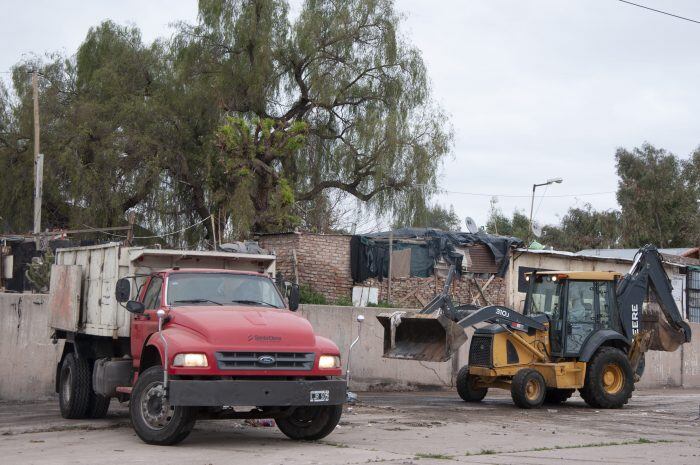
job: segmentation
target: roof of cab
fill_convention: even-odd
[[[624,275],[622,273],[615,271],[545,271],[535,273],[538,275],[566,275],[567,279],[576,280],[611,281]]]

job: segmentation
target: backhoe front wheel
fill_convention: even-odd
[[[191,407],[171,406],[167,399],[163,383],[164,376],[162,366],[153,366],[140,374],[132,391],[129,408],[132,425],[138,436],[146,443],[156,445],[171,445],[179,443],[187,437],[193,429],[196,419],[196,409]]]
[[[476,387],[477,377],[469,373],[469,366],[464,366],[459,371],[457,375],[456,384],[457,391],[460,397],[466,402],[480,402],[486,395],[489,388],[480,387]]]
[[[588,405],[595,408],[620,408],[628,402],[634,389],[634,374],[628,358],[624,352],[616,348],[610,347],[601,347],[589,362],[587,368],[584,386],[580,391],[581,396]]]
[[[533,369],[524,368],[518,371],[513,378],[511,386],[511,396],[516,406],[526,409],[538,408],[543,404],[546,392],[546,384],[544,378],[540,373]]]

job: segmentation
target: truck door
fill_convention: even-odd
[[[146,286],[140,297],[140,301],[144,303],[145,309],[143,315],[137,315],[132,319],[131,328],[131,352],[134,360],[139,360],[144,343],[151,334],[157,331],[158,325],[158,320],[156,314],[157,309],[161,307],[164,280],[162,275],[158,274],[150,277]]]

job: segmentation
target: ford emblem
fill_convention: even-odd
[[[262,365],[268,365],[266,366],[273,365],[276,361],[276,360],[273,356],[269,355],[263,355],[258,357],[258,362]]]

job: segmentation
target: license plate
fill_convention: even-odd
[[[318,390],[316,391],[310,391],[310,402],[315,403],[324,402],[328,402],[330,399],[330,391],[328,390]]]

